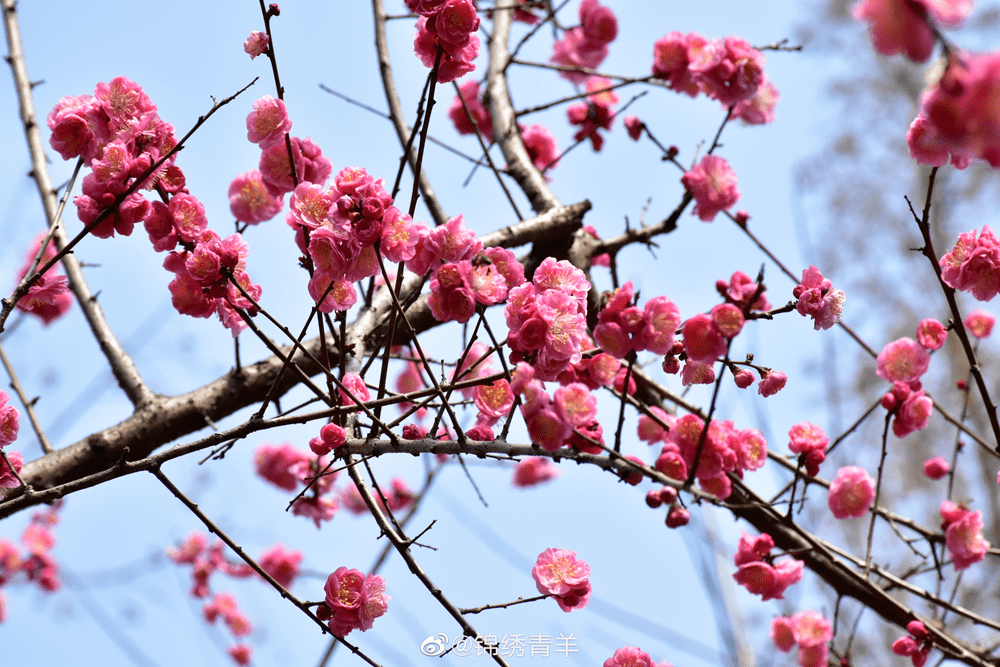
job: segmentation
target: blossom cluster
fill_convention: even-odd
[[[383,179],[375,179],[362,168],[349,167],[340,171],[327,189],[318,183],[304,182],[295,187],[290,200],[286,222],[295,232],[295,239],[299,249],[311,259],[315,270],[308,286],[309,292],[321,312],[349,309],[358,299],[353,282],[379,274],[380,269],[376,248],[377,243],[382,256],[394,263],[414,258],[419,233],[409,216],[392,205],[392,197],[385,191]]]
[[[992,110],[1000,101],[1000,52],[976,54],[954,49],[949,52],[944,74],[921,94],[919,111],[906,135],[910,156],[920,164],[941,166],[949,162],[958,169],[965,169],[973,159],[983,159],[995,168],[1000,168],[1000,120]]]
[[[606,58],[609,50],[608,45],[617,38],[618,30],[617,18],[610,8],[602,5],[596,0],[582,0],[579,9],[580,24],[565,31],[563,38],[555,42],[550,62],[570,68],[581,68],[596,69]],[[562,70],[559,75],[575,84],[585,83],[590,75],[581,71]]]
[[[538,591],[544,595],[551,595],[563,611],[568,612],[586,607],[591,596],[592,588],[589,578],[591,573],[589,565],[582,560],[576,558],[577,552],[562,549],[548,548],[539,555],[532,569],[532,576],[535,580]]]
[[[806,610],[795,613],[790,617],[780,617],[773,619],[771,627],[771,637],[775,647],[784,652],[789,652],[798,645],[798,664],[802,667],[826,667],[829,654],[829,643],[832,638],[832,624],[823,615],[812,610]]]
[[[83,194],[74,198],[80,220],[88,226],[94,224],[90,231],[99,238],[108,238],[117,233],[126,236],[130,235],[135,224],[142,221],[149,212],[149,202],[136,191],[123,199],[118,207],[99,223],[94,223],[101,211],[115,202],[133,182],[176,145],[177,141],[171,124],[163,122],[156,113],[156,107],[138,84],[124,77],[117,77],[110,82],[97,84],[93,95],[69,96],[62,98],[48,114],[47,123],[51,131],[50,144],[66,161],[78,157],[93,170],[83,180]],[[151,189],[155,185],[172,194],[184,189],[184,179],[172,156],[140,185]]]
[[[413,505],[415,498],[415,494],[405,480],[399,477],[393,477],[388,486],[382,485],[380,489],[382,493],[374,496],[376,503],[382,512],[403,510]],[[339,502],[344,509],[355,515],[369,514],[369,510],[355,484],[350,483],[339,493]],[[404,426],[404,438],[408,435]]]
[[[597,419],[597,399],[588,386],[581,383],[571,383],[558,387],[551,396],[545,391],[544,384],[538,379],[536,369],[523,362],[518,362],[510,390],[522,396],[521,413],[532,442],[553,453],[563,446],[571,446],[583,452],[598,453],[603,451],[603,429]]]
[[[772,306],[767,299],[766,292],[759,283],[742,271],[735,271],[728,282],[721,280],[716,281],[716,291],[725,298],[727,303],[732,303],[745,312],[765,312],[771,310]]]
[[[612,293],[606,295],[606,304],[598,316],[598,323],[594,330],[594,337],[600,348],[620,360],[632,351],[638,352],[648,350],[656,354],[665,355],[673,349],[674,335],[681,322],[679,309],[673,301],[661,295],[648,300],[642,309],[633,304],[634,290],[632,281],[627,281]]]
[[[812,317],[814,321],[814,330],[827,330],[840,321],[847,295],[842,290],[833,288],[832,282],[824,278],[819,269],[812,265],[802,272],[802,281],[793,289],[793,296],[797,299],[796,310],[804,317]]]
[[[789,449],[793,454],[798,454],[805,465],[807,474],[812,477],[818,475],[820,465],[825,461],[826,448],[829,443],[829,439],[824,430],[820,427],[809,422],[802,422],[792,426],[789,432]]]
[[[732,488],[728,473],[733,473],[742,478],[743,472],[756,470],[763,466],[767,458],[767,444],[762,432],[752,428],[740,430],[730,421],[711,420],[703,441],[704,421],[696,415],[688,415],[678,418],[663,419],[667,416],[656,413],[669,428],[663,428],[648,417],[640,418],[639,437],[651,445],[660,442],[665,442],[654,465],[657,470],[676,480],[686,480],[694,464],[700,441],[702,446],[695,475],[704,490],[724,500],[730,495]]]
[[[701,93],[719,101],[724,107],[733,107],[745,102],[748,106],[733,113],[731,117],[740,117],[750,123],[766,118],[773,118],[773,106],[777,99],[777,91],[767,81],[764,71],[765,57],[743,38],[732,36],[721,39],[707,40],[696,33],[671,32],[654,42],[652,75],[665,81],[670,89],[694,97]],[[752,101],[764,85],[770,85],[759,100]]]
[[[441,322],[454,321],[465,323],[475,314],[477,305],[488,306],[506,301],[511,290],[525,283],[524,268],[510,250],[498,247],[484,248],[472,231],[465,228],[463,215],[459,215],[431,231],[419,226],[414,255],[406,264],[413,273],[423,274],[432,269],[429,283],[430,293],[428,304],[434,317]]]
[[[371,628],[375,619],[385,614],[388,608],[388,602],[391,598],[385,592],[385,581],[381,576],[370,574],[366,576],[358,570],[341,567],[329,575],[325,585],[325,602],[317,609],[317,616],[322,620],[327,621],[331,631],[335,636],[344,637],[357,628],[364,632]]]
[[[202,610],[203,617],[209,625],[213,625],[220,617],[235,640],[239,641],[251,634],[253,630],[250,620],[239,608],[236,598],[229,593],[219,592],[212,599],[204,603]],[[235,643],[226,650],[237,665],[248,665],[252,656],[252,648],[247,643]]]
[[[64,97],[49,113],[50,144],[65,159],[79,157],[93,170],[83,179],[82,194],[74,198],[79,219],[99,238],[131,235],[134,225],[142,221],[156,252],[168,252],[180,245],[182,249],[169,255],[163,266],[176,275],[169,286],[174,307],[183,314],[205,318],[217,313],[222,323],[236,335],[247,327],[235,309],[248,309],[252,314],[261,290],[245,273],[246,248],[238,234],[223,240],[209,229],[203,204],[187,192],[184,174],[171,157],[140,183],[134,182],[177,145],[172,125],[159,119],[155,105],[138,84],[122,76],[97,85],[93,96]],[[140,192],[132,192],[111,209],[123,193],[136,186],[157,191],[163,201],[149,202]],[[97,219],[106,209],[111,211],[98,223]],[[283,104],[275,116],[284,117]]]
[[[17,302],[16,307],[23,312],[29,312],[40,319],[47,326],[67,312],[72,304],[72,297],[69,293],[66,277],[59,272],[57,267],[53,266],[50,270],[38,278],[23,297]],[[24,279],[39,253],[47,234],[43,231],[33,241],[26,254],[24,262],[17,274],[17,283]],[[56,250],[54,243],[50,240],[46,246],[38,265],[40,267],[55,256]]]
[[[475,70],[474,60],[479,54],[480,42],[475,34],[480,24],[475,4],[469,0],[405,0],[408,9],[420,16],[417,22],[417,32],[414,42],[415,53],[426,67],[432,68],[441,53],[437,77],[438,83],[449,83]]]
[[[220,572],[234,578],[243,579],[254,576],[254,570],[245,563],[233,563],[227,560],[223,553],[223,543],[218,539],[209,547],[207,537],[204,533],[192,532],[177,548],[171,547],[166,549],[167,556],[178,565],[191,565],[193,583],[191,594],[194,598],[207,599],[201,610],[207,623],[212,624],[221,618],[235,640],[239,641],[252,633],[253,629],[249,618],[240,610],[236,598],[229,593],[218,592],[212,597],[209,583],[213,573]],[[299,565],[303,556],[301,552],[286,550],[280,543],[262,552],[257,562],[266,573],[270,575],[284,588],[290,588],[299,571]],[[252,655],[252,647],[245,643],[235,643],[226,650],[237,665],[248,665]]]
[[[620,101],[617,93],[609,89],[613,83],[607,78],[596,76],[588,78],[585,85],[588,92],[585,101],[572,104],[567,107],[567,117],[571,125],[580,126],[573,138],[578,142],[590,138],[593,150],[599,152],[603,146],[604,138],[598,130],[603,129],[610,130],[615,116],[615,106]]]
[[[620,360],[612,355],[605,352],[593,352],[596,346],[591,337],[585,334],[580,339],[581,357],[577,362],[571,363],[557,376],[556,380],[564,386],[576,382],[582,383],[592,390],[602,387],[613,387],[617,390],[621,390],[624,378],[625,368]],[[630,380],[630,393],[634,384],[634,380]],[[589,352],[585,357],[582,352]]]
[[[792,558],[783,559],[775,565],[769,552],[774,548],[773,538],[765,533],[755,538],[744,532],[740,538],[734,560],[737,570],[733,575],[734,580],[753,594],[762,596],[762,601],[774,599],[781,600],[787,588],[801,580],[804,566],[802,561]]]
[[[737,271],[733,275],[729,283],[719,280],[715,286],[726,302],[713,307],[709,313],[699,313],[685,321],[680,329],[684,341],[675,341],[671,349],[667,351],[662,365],[664,372],[672,374],[680,371],[680,359],[686,359],[682,374],[682,385],[709,384],[716,380],[714,362],[727,355],[730,340],[740,333],[747,319],[744,314],[756,310],[770,309],[763,287],[758,285],[744,273]],[[765,397],[772,395],[783,388],[787,380],[785,373],[753,365],[760,375],[757,392]],[[737,370],[737,363],[727,361],[728,367],[732,370],[737,386],[744,389],[754,382],[753,372],[748,368]]]
[[[190,593],[193,597],[202,599],[210,596],[210,580],[213,574],[220,572],[231,577],[243,579],[253,575],[253,571],[246,563],[233,563],[226,559],[223,552],[224,546],[221,540],[217,540],[209,547],[206,534],[194,532],[186,537],[179,547],[167,547],[166,554],[177,565],[191,565],[192,587]]]
[[[529,361],[534,368],[535,378],[544,381],[552,381],[571,364],[577,363],[582,359],[581,342],[586,334],[587,294],[591,286],[582,272],[568,262],[546,257],[536,270],[531,281],[510,289],[505,315],[509,331],[507,344],[511,351],[511,362]]]
[[[921,388],[920,378],[928,369],[930,357],[927,347],[908,337],[904,337],[887,344],[876,358],[876,371],[878,376],[893,383],[892,389],[883,396],[881,403],[884,408],[894,413],[892,428],[895,435],[901,438],[926,427],[933,408],[933,401]],[[939,337],[928,333],[926,324],[922,332],[918,326],[918,337],[921,341],[930,345],[936,345]]]
[[[924,62],[930,57],[935,41],[935,24],[950,28],[959,28],[972,9],[973,0],[861,0],[851,10],[855,19],[868,23],[875,49],[885,57],[905,52],[906,56],[915,62]]]
[[[22,556],[17,546],[6,539],[0,539],[0,588],[16,579],[20,575],[30,582],[34,582],[43,592],[52,593],[58,591],[61,587],[58,564],[51,551],[55,544],[55,538],[51,530],[59,521],[58,513],[62,501],[58,501],[43,511],[34,513],[29,524],[22,533],[21,542],[27,552]],[[0,624],[7,619],[7,605],[5,595],[0,591]]]
[[[309,491],[294,501],[291,513],[312,519],[318,529],[323,521],[331,521],[340,506],[332,490],[338,473],[334,471],[326,471],[327,461],[325,457],[313,456],[296,448],[289,443],[274,444],[264,443],[257,448],[254,457],[254,462],[257,474],[277,487],[286,491],[296,491],[300,485],[309,485]]]
[[[983,560],[990,547],[989,542],[984,539],[981,533],[983,528],[982,515],[981,511],[972,512],[967,508],[947,500],[943,500],[940,507],[940,514],[942,518],[942,528],[945,534],[945,542],[953,563],[956,570],[962,570],[973,564]]]
[[[894,654],[911,658],[914,667],[924,667],[933,646],[933,637],[923,622],[915,620],[909,622],[906,627],[911,636],[903,636],[894,641],[891,648]]]
[[[249,315],[255,315],[262,290],[260,286],[253,283],[246,272],[246,261],[248,246],[238,232],[224,239],[207,227],[203,206],[193,197],[184,194],[173,197],[169,206],[156,201],[153,206],[165,216],[169,216],[171,206],[182,216],[193,223],[183,240],[193,245],[178,251],[169,252],[163,266],[176,275],[168,287],[172,296],[172,303],[179,313],[204,318],[217,314],[224,326],[230,329],[235,337],[246,328],[246,324],[236,309],[245,309]]]
[[[476,426],[466,432],[473,440],[494,441],[493,433],[489,429],[501,419],[507,417],[514,403],[514,394],[507,379],[501,378],[489,384],[482,384],[460,390],[467,400],[471,400],[478,410]],[[493,354],[484,344],[477,342],[471,346],[462,363],[455,371],[452,381],[463,381],[477,379],[495,373],[492,363]]]

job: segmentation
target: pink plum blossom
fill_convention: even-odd
[[[832,638],[832,623],[821,614],[812,610],[805,610],[793,614],[791,618],[792,633],[801,650],[802,647],[811,647],[829,642]]]
[[[560,469],[552,464],[550,459],[543,457],[530,457],[518,462],[514,469],[513,482],[515,487],[524,488],[538,485],[558,477],[561,473]]]
[[[966,508],[947,501],[942,501],[940,512],[944,520],[942,526],[945,532],[945,539],[946,545],[956,570],[962,570],[984,559],[991,545],[981,535],[983,524],[981,511],[971,512]]]
[[[299,573],[299,565],[303,557],[302,551],[286,550],[282,545],[278,544],[263,552],[258,560],[262,569],[270,575],[282,586],[289,589]]]
[[[690,360],[703,364],[712,364],[719,358],[724,357],[728,350],[726,339],[710,315],[701,312],[685,321],[682,330],[685,351]]]
[[[580,25],[566,30],[562,39],[555,41],[550,62],[569,67],[596,69],[608,55],[608,46],[617,36],[618,29],[616,17],[610,8],[600,5],[598,0],[583,0],[579,9]],[[575,84],[585,83],[589,75],[583,72],[573,71],[561,71],[559,75]]]
[[[459,134],[465,135],[479,132],[489,144],[492,140],[492,118],[480,99],[478,82],[471,80],[459,85],[459,93],[454,99],[448,111],[448,115]]]
[[[700,363],[689,358],[685,363],[681,371],[682,386],[687,386],[695,384],[711,384],[715,382],[716,376],[714,368],[712,364]]]
[[[543,172],[555,168],[559,163],[559,149],[555,137],[546,126],[538,124],[520,128],[522,141],[530,159],[535,167]]]
[[[975,230],[960,234],[954,247],[940,259],[942,281],[957,290],[969,292],[979,301],[989,301],[1000,292],[1000,246],[990,225],[984,225],[978,236]]]
[[[17,438],[19,430],[19,412],[13,405],[6,405],[10,397],[2,390],[0,390],[0,449],[13,443]]]
[[[306,453],[296,449],[289,443],[276,444],[263,444],[258,447],[255,453],[254,460],[257,474],[276,486],[287,491],[293,491],[298,487],[300,480],[294,469],[296,465],[307,462],[309,457]]]
[[[734,381],[737,386],[742,389],[746,389],[755,381],[755,377],[752,371],[748,369],[744,369],[734,374]]]
[[[73,298],[68,289],[66,277],[59,273],[55,266],[38,279],[36,283],[29,288],[28,293],[17,302],[16,307],[23,312],[29,312],[40,319],[46,327],[67,312],[72,305]],[[17,283],[23,280],[42,249],[41,244],[47,237],[47,233],[43,232],[34,238],[25,255],[24,261],[16,276]],[[54,243],[50,240],[40,258],[39,266],[55,257],[56,251]]]
[[[930,56],[934,45],[934,37],[932,27],[927,21],[924,3],[919,0],[915,2],[907,2],[903,0],[863,0],[852,8],[852,14],[855,19],[868,23],[876,51],[887,57],[903,51],[914,62],[923,62]]]
[[[793,295],[797,300],[796,309],[803,316],[813,317],[815,330],[825,330],[830,328],[840,320],[846,299],[846,295],[842,290],[833,288],[831,281],[823,277],[821,272],[814,265],[803,271],[801,283],[793,289]]]
[[[991,334],[996,318],[991,314],[981,309],[974,309],[968,313],[963,323],[970,333],[977,338],[986,338]]]
[[[692,80],[710,97],[717,100],[727,107],[752,98],[756,93],[763,79],[764,55],[755,49],[743,38],[732,36],[723,39],[714,39],[698,48],[688,48],[689,62],[688,66]]]
[[[798,644],[798,664],[802,667],[826,667],[829,654],[829,642],[832,638],[832,627],[829,621],[817,612],[808,610],[796,613],[789,617],[780,617],[773,620],[771,626],[771,637],[775,647],[786,653]]]
[[[921,321],[918,326],[917,333],[917,339],[921,346],[928,350],[936,350],[942,347],[947,337],[947,331],[942,323],[932,318],[928,318]]]
[[[271,219],[283,209],[283,196],[272,196],[264,186],[261,173],[256,170],[251,170],[234,178],[229,187],[228,194],[230,202],[230,210],[236,219],[242,222],[255,225]]]
[[[11,489],[19,487],[20,483],[15,473],[20,474],[23,467],[23,456],[18,451],[10,451],[6,453],[6,457],[9,463],[0,458],[0,489]]]
[[[712,222],[718,213],[733,206],[740,199],[740,194],[735,173],[725,159],[714,155],[706,155],[699,163],[683,175],[681,182],[694,198],[695,206],[692,212],[704,222]]]
[[[637,116],[631,115],[624,116],[623,122],[626,128],[629,137],[635,141],[639,141],[644,126],[641,120]]]
[[[764,73],[756,92],[753,96],[737,103],[733,108],[731,119],[739,119],[749,125],[760,125],[773,122],[775,118],[775,107],[780,98],[780,93]]]
[[[770,634],[775,647],[784,652],[788,652],[792,650],[796,644],[792,629],[791,619],[788,617],[778,617],[772,620]]]
[[[309,443],[310,448],[316,455],[320,456],[324,455],[346,443],[346,432],[344,428],[336,424],[329,423],[323,426],[320,430],[320,435],[310,440]]]
[[[165,550],[168,557],[174,562],[178,564],[193,564],[197,558],[205,548],[207,542],[207,538],[205,534],[197,532],[193,532],[189,534],[178,548],[169,547]]]
[[[939,480],[946,476],[950,471],[950,467],[947,461],[942,457],[938,456],[925,461],[922,468],[925,476],[933,480]]]
[[[922,390],[910,393],[899,406],[891,428],[897,437],[902,438],[913,432],[921,430],[926,427],[933,408],[933,400]]]
[[[653,76],[666,81],[669,88],[679,93],[684,93],[692,97],[696,97],[700,91],[699,85],[693,78],[690,68],[692,53],[701,50],[708,43],[705,39],[695,33],[684,35],[679,32],[671,32],[655,42],[652,69]]]
[[[950,153],[953,165],[962,169],[973,159],[983,159],[995,168],[1000,167],[1000,118],[992,111],[1000,100],[1000,52],[976,54],[954,49],[949,52],[945,72],[937,82],[923,92],[918,118],[907,137],[912,155],[920,162],[942,165]]]
[[[269,43],[269,39],[266,33],[258,31],[253,31],[245,41],[243,46],[246,53],[251,56],[251,60],[263,54],[267,51]]]
[[[758,385],[758,392],[760,396],[767,397],[774,395],[784,387],[787,381],[787,377],[785,373],[781,371],[771,371],[763,373]]]
[[[722,280],[716,281],[716,290],[727,300],[741,308],[760,312],[769,311],[772,307],[766,296],[766,292],[756,281],[746,274],[740,271],[736,271],[732,275],[728,284]],[[754,298],[753,304],[748,303]]]
[[[789,432],[789,449],[793,454],[806,455],[807,473],[811,476],[818,474],[819,466],[825,459],[825,450],[829,442],[829,438],[820,426],[808,422],[803,422],[793,425]]]
[[[928,370],[930,356],[926,350],[911,338],[904,337],[886,345],[876,358],[876,371],[879,377],[892,382],[915,383]]]
[[[956,28],[960,26],[971,11],[973,4],[972,0],[914,0],[909,2],[902,0],[862,0],[851,10],[854,18],[869,24],[875,48],[881,55],[890,56],[903,51],[914,62],[923,62],[931,55],[935,39],[930,18],[945,27]]]
[[[363,379],[357,373],[346,373],[342,380],[343,387],[340,391],[341,405],[353,406],[359,403],[363,403],[371,400],[370,393]]]
[[[425,67],[432,68],[437,58],[439,46],[442,52],[437,78],[438,83],[447,83],[458,79],[475,70],[474,61],[478,55],[480,46],[479,38],[474,34],[479,25],[479,19],[470,0],[447,0],[441,7],[442,12],[447,4],[448,15],[442,17],[439,13],[432,17],[433,21],[422,15],[417,22],[417,33],[414,40],[414,51]],[[444,28],[444,33],[439,32],[439,28]]]
[[[834,517],[838,519],[863,517],[868,511],[875,496],[874,479],[862,468],[855,466],[846,466],[839,469],[835,477],[831,482],[828,494],[828,505]]]
[[[912,122],[906,134],[909,156],[919,164],[940,167],[950,162],[958,169],[965,169],[971,162],[970,158],[965,156],[956,148],[956,154],[952,154],[937,129],[922,110]]]
[[[570,124],[580,126],[574,136],[575,141],[590,139],[594,151],[601,151],[603,144],[604,138],[597,130],[602,129],[610,130],[615,116],[614,106],[619,103],[619,96],[614,91],[609,89],[613,84],[610,80],[603,77],[594,76],[587,79],[586,88],[590,94],[586,97],[586,101],[572,104],[567,108],[567,116]]]
[[[274,98],[268,94],[253,102],[253,109],[247,117],[246,122],[248,141],[259,145],[263,151],[281,142],[283,145],[285,135],[290,131],[292,123],[289,117],[283,100]]]
[[[733,575],[734,580],[753,594],[762,596],[762,600],[782,599],[787,588],[801,580],[804,565],[802,561],[792,558],[784,559],[773,565],[769,558],[765,560],[774,546],[773,539],[765,533],[755,538],[744,532],[740,538],[734,560],[737,570]]]
[[[656,667],[649,654],[636,647],[626,646],[616,650],[613,656],[604,661],[603,667]]]
[[[262,179],[267,190],[271,195],[277,197],[283,194],[292,192],[296,186],[291,174],[291,166],[286,145],[281,141],[262,151],[258,168],[262,175]],[[294,158],[296,175],[299,182],[322,184],[332,173],[332,164],[328,157],[324,157],[319,147],[308,138],[291,137],[292,153]]]
[[[532,576],[535,580],[538,591],[544,595],[553,595],[562,610],[567,612],[586,607],[591,593],[590,569],[586,562],[576,558],[577,552],[561,549],[549,548],[539,555],[532,570]]]
[[[245,644],[235,644],[227,647],[227,652],[237,665],[245,666],[250,664],[252,657],[252,647]]]
[[[47,124],[52,132],[50,136],[50,145],[66,161],[80,156],[94,139],[94,135],[90,120],[95,114],[95,110],[98,105],[96,98],[89,95],[62,97],[48,114]]]
[[[345,637],[355,629],[366,631],[372,627],[374,619],[386,613],[390,597],[385,594],[385,581],[381,576],[370,574],[367,577],[357,570],[341,567],[329,575],[324,588],[326,594],[325,604],[330,613],[329,623],[331,632],[340,637]]]

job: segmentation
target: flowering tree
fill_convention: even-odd
[[[1000,293],[1000,248],[988,224],[965,231],[935,250],[931,215],[937,174],[979,163],[1000,167],[1000,57],[963,50],[941,32],[965,21],[972,2],[862,0],[851,11],[880,54],[922,61],[943,54],[905,138],[912,160],[931,169],[908,212],[948,311],[919,314],[902,337],[871,344],[850,328],[845,294],[813,264],[790,269],[742,204],[739,169],[722,139],[775,122],[780,86],[770,80],[765,54],[794,59],[796,47],[659,26],[648,59],[613,72],[607,60],[629,27],[614,7],[587,0],[574,7],[507,1],[479,9],[469,0],[409,0],[395,9],[372,1],[375,56],[395,141],[345,164],[302,124],[282,80],[285,13],[263,2],[239,54],[263,80],[229,86],[186,131],[140,81],[112,72],[85,90],[62,91],[47,114],[36,114],[13,2],[3,0],[9,52],[32,169],[49,223],[29,246],[0,316],[4,347],[19,344],[17,355],[2,355],[12,389],[0,395],[1,519],[33,511],[20,539],[0,541],[0,582],[61,589],[56,523],[94,488],[140,478],[168,492],[194,530],[159,536],[173,566],[187,571],[205,623],[222,626],[231,660],[248,665],[263,632],[230,580],[253,580],[329,643],[322,663],[337,649],[377,665],[365,638],[412,595],[440,610],[442,626],[412,642],[415,654],[485,655],[502,664],[541,653],[580,653],[583,631],[572,621],[600,601],[601,561],[575,547],[571,531],[534,550],[522,574],[534,580],[537,597],[517,586],[463,608],[474,589],[447,574],[464,557],[460,545],[426,557],[421,546],[437,546],[439,529],[418,522],[447,472],[461,469],[464,495],[486,501],[476,482],[501,470],[511,487],[550,486],[575,462],[633,511],[679,531],[701,531],[715,513],[734,518],[742,534],[714,536],[729,563],[714,586],[738,586],[769,634],[765,651],[794,651],[799,665],[850,664],[856,651],[921,665],[932,655],[972,665],[994,664],[992,606],[973,594],[991,553],[976,495],[956,483],[960,468],[987,464],[960,459],[961,440],[926,460],[919,504],[893,504],[888,490],[902,453],[938,416],[997,466],[1000,426],[974,341],[990,336],[992,314],[960,307],[959,291],[985,303]],[[120,341],[76,255],[126,242],[136,258],[126,276],[156,274],[172,312],[157,318],[232,340],[226,370],[171,391],[158,389]],[[44,347],[16,329],[53,331],[80,314],[128,403],[127,415],[88,426],[79,438],[52,438],[17,370]],[[786,356],[760,342],[785,328],[816,337],[843,331],[881,381],[853,426],[837,433],[796,404],[780,434],[732,406],[785,400],[803,381]],[[650,149],[646,159],[668,167],[675,197],[654,223],[631,225],[591,224],[592,200],[561,200],[559,174],[590,150],[586,189],[629,176],[607,156],[634,141]],[[196,500],[195,463],[221,469],[236,459],[251,464],[260,484],[232,471],[231,496],[281,503],[279,538],[255,554],[238,522]],[[682,286],[645,277],[631,264],[638,250],[692,242],[682,231],[704,224],[704,255],[739,237],[759,247],[762,258],[727,257],[724,275],[684,269]],[[235,126],[247,167],[226,175],[229,210],[215,206],[185,159],[216,121]],[[283,526],[303,522],[333,536],[347,513],[363,516],[383,547],[378,557],[344,539],[334,551],[288,548]],[[962,354],[961,398],[985,407],[986,423],[978,431],[922,383],[945,348]],[[495,631],[476,615],[529,603],[548,612],[576,612],[558,635]],[[432,139],[467,158],[479,192],[454,216],[447,182],[433,181]],[[687,143],[675,136],[674,121],[639,99],[649,93],[714,114],[712,131]],[[650,655],[629,638],[604,655],[606,665],[653,665]],[[73,174],[56,188],[46,163],[44,140]],[[874,635],[891,626],[894,640],[856,650],[859,626]],[[423,466],[409,481],[380,463],[416,458]],[[639,555],[618,548],[614,567],[637,571]],[[878,447],[854,437],[863,422],[876,427]],[[420,85],[396,88],[399,66]],[[836,520],[855,527],[842,547]],[[401,565],[392,576],[382,572],[391,552]],[[732,605],[719,618],[743,625]],[[0,619],[19,614],[0,599]],[[522,69],[545,84],[517,82]],[[102,281],[101,295],[128,287]],[[753,663],[736,645],[732,662]],[[596,533],[615,528],[594,520]]]

